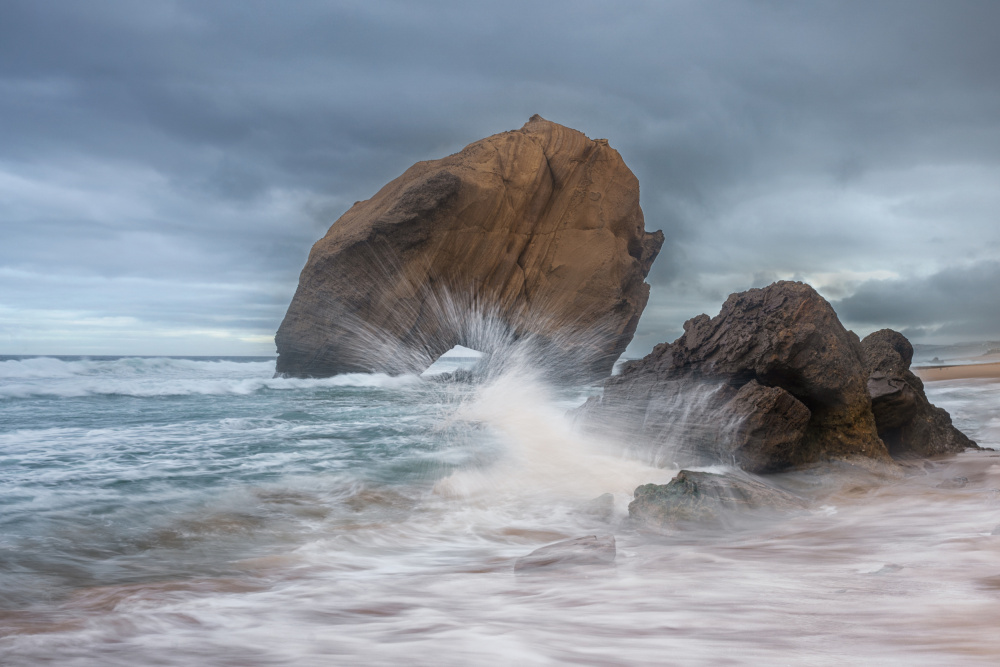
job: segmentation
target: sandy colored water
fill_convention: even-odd
[[[555,495],[535,510],[489,492],[499,505],[432,495],[418,501],[407,521],[382,519],[318,532],[314,541],[280,557],[243,562],[237,577],[81,588],[64,601],[4,614],[0,621],[9,665],[326,665],[330,664],[715,665],[771,664],[988,665],[1000,663],[1000,530],[1000,453],[974,452],[910,468],[901,479],[800,479],[823,486],[809,512],[742,529],[651,532],[624,526],[621,515],[605,520],[570,513]],[[619,552],[614,566],[520,576],[513,572],[514,559],[549,541],[587,533],[615,533]]]

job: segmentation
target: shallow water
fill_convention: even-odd
[[[591,389],[553,390],[530,372],[512,370],[477,384],[442,383],[429,378],[358,375],[321,380],[273,379],[273,360],[94,359],[6,359],[0,365],[0,663],[14,665],[547,664],[996,664],[1000,658],[1000,533],[1000,454],[988,450],[914,466],[894,478],[793,476],[785,481],[816,498],[806,513],[725,531],[643,531],[624,522],[633,489],[644,482],[667,482],[677,471],[648,465],[627,442],[596,441],[579,433],[566,411],[582,402]],[[930,399],[951,412],[957,425],[985,446],[1000,447],[1000,385],[986,380],[928,384]],[[614,566],[514,575],[513,560],[555,540],[591,534],[614,534],[619,552]],[[615,494],[613,509],[590,502],[603,493]]]

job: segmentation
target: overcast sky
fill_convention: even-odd
[[[0,354],[274,354],[273,338],[310,247],[354,201],[368,198],[415,161],[443,157],[484,136],[519,127],[534,113],[610,141],[639,178],[647,230],[664,229],[666,244],[650,275],[652,297],[630,351],[637,354],[678,335],[683,321],[704,311],[713,316],[728,293],[786,278],[808,280],[834,304],[846,324],[862,334],[889,325],[925,343],[1000,337],[1000,1],[674,2],[434,2],[370,0],[337,2],[6,0],[0,4]]]

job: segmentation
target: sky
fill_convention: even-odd
[[[253,1],[7,0],[0,4],[0,354],[268,354],[310,247],[353,202],[368,198],[416,161],[446,156],[487,135],[521,127],[533,113],[609,141],[639,178],[647,230],[663,229],[667,240],[650,274],[651,298],[629,352],[634,355],[680,335],[682,322],[702,312],[715,315],[728,294],[786,278],[811,282],[834,306],[846,325],[862,335],[889,325],[921,343],[1000,339],[1000,3],[988,0],[784,2],[761,0],[480,2],[395,0],[264,2]]]

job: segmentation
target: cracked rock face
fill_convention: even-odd
[[[831,306],[812,288],[804,283],[781,281],[765,287],[731,295],[715,318],[703,314],[684,323],[685,333],[673,343],[662,343],[643,359],[626,364],[621,374],[605,382],[603,397],[588,402],[582,410],[586,422],[599,432],[606,423],[638,442],[665,443],[681,465],[717,462],[733,463],[750,472],[768,473],[824,460],[857,456],[888,460],[888,452],[878,436],[867,387],[867,375],[860,339],[842,326]]]
[[[913,349],[903,335],[885,328],[862,340],[844,328],[830,304],[807,284],[782,280],[766,287],[730,295],[716,318],[701,315],[685,322],[683,335],[673,343],[658,344],[646,358],[624,364],[621,374],[605,381],[603,396],[591,398],[579,411],[587,427],[605,436],[623,438],[638,448],[650,446],[657,459],[682,465],[728,463],[754,473],[772,473],[831,460],[890,461],[890,457],[925,456],[957,452],[977,446],[952,425],[949,413],[928,403],[921,381],[909,370]]]
[[[572,362],[590,377],[606,376],[631,339],[650,292],[644,279],[664,240],[661,232],[645,233],[637,179],[606,140],[591,140],[579,132],[534,116],[523,128],[485,138],[446,158],[417,163],[371,198],[350,208],[313,247],[295,295],[276,336],[278,374],[320,377],[349,372],[418,373],[458,343],[487,353],[495,339],[530,339]]]

